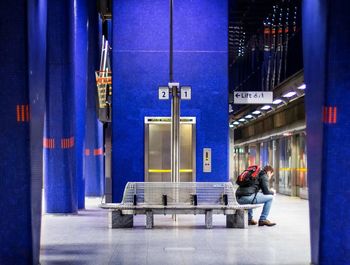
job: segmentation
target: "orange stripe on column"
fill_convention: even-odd
[[[328,123],[331,123],[332,121],[333,112],[333,108],[331,107],[329,107],[328,112]]]
[[[94,149],[94,155],[96,156],[104,154],[103,153],[103,152],[102,148],[97,148],[99,149]]]
[[[16,112],[17,116],[16,114],[17,118],[17,122],[21,121],[20,120],[20,107],[18,104],[16,107]]]
[[[25,121],[25,106],[23,105],[21,105],[21,121]]]
[[[337,121],[337,107],[334,107],[333,119],[333,123],[336,123]]]
[[[27,121],[31,120],[29,118],[29,105],[26,105],[26,121]]]

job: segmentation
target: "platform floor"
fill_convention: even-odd
[[[269,220],[277,222],[276,227],[265,227],[251,226],[247,229],[225,229],[225,217],[220,215],[214,216],[213,221],[213,229],[205,229],[204,222],[204,215],[180,215],[175,223],[170,216],[155,216],[155,228],[151,230],[145,230],[145,216],[134,216],[134,229],[107,229],[107,211],[97,208],[100,200],[95,198],[88,198],[86,210],[80,211],[78,215],[43,215],[42,227],[41,264],[88,264],[101,265],[105,264],[160,265],[203,265],[210,264],[221,265],[230,264],[251,265],[256,264],[297,265],[302,264],[306,265],[310,263],[308,201],[281,195],[277,195],[271,209]],[[259,211],[255,209],[254,216],[258,220]]]

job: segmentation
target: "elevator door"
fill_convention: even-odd
[[[147,117],[145,121],[145,181],[154,182],[171,182],[171,121],[169,117],[158,118],[153,118]],[[180,125],[180,182],[188,182],[195,181],[195,118],[181,118]]]

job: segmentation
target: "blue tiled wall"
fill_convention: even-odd
[[[113,160],[113,201],[121,201],[124,187],[127,181],[144,181],[144,116],[170,116],[170,101],[158,101],[158,85],[166,85],[169,80],[169,2],[164,0],[148,1],[125,0],[113,2],[113,148],[112,152]],[[196,159],[197,181],[224,181],[228,179],[228,160],[227,156],[228,140],[228,113],[227,62],[227,1],[198,1],[174,0],[174,79],[180,83],[192,86],[192,101],[181,101],[181,116],[193,116],[197,117],[196,132]],[[206,147],[212,148],[212,173],[202,173],[202,149]]]

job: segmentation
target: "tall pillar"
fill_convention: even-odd
[[[77,188],[78,208],[81,209],[85,208],[85,177],[83,173],[84,163],[83,164],[84,154],[85,129],[86,109],[87,76],[87,54],[88,50],[87,39],[87,24],[88,20],[87,15],[87,0],[75,0],[74,19],[74,63],[75,79],[74,83],[75,99],[75,113],[76,117],[75,128],[76,142],[75,140],[76,148],[76,174]]]
[[[46,212],[51,213],[73,213],[77,212],[77,199],[75,173],[75,144],[76,138],[74,134],[74,76],[73,54],[74,48],[74,29],[73,10],[74,2],[69,0],[49,0],[47,4],[47,64],[46,81],[47,87],[44,142],[44,178],[46,206]]]
[[[306,101],[309,191],[311,244],[312,264],[333,264],[342,265],[349,264],[350,254],[350,236],[349,231],[350,209],[347,205],[350,203],[349,166],[350,139],[349,135],[350,127],[348,120],[350,113],[349,101],[350,95],[350,77],[349,73],[350,45],[350,17],[348,13],[350,2],[338,0],[329,1],[323,0],[304,0],[303,7],[304,70],[306,85]]]
[[[103,173],[103,145],[102,124],[97,120],[96,107],[96,86],[95,71],[99,69],[99,57],[100,51],[98,39],[99,39],[98,32],[99,32],[98,13],[96,7],[96,3],[93,1],[88,1],[88,48],[88,68],[87,77],[88,81],[87,88],[86,124],[85,151],[85,162],[84,166],[85,186],[85,194],[88,196],[101,196],[103,193],[104,184]]]
[[[45,37],[46,1],[34,0],[27,1],[21,0],[0,2],[0,56],[1,60],[0,71],[1,88],[0,93],[0,139],[0,174],[1,178],[0,185],[1,202],[0,207],[1,216],[0,221],[0,264],[38,264],[39,260],[40,236],[42,168],[42,140],[43,112],[41,108],[45,105],[44,98],[45,67],[43,63],[45,59]]]
[[[46,71],[46,44],[47,0],[29,0],[27,5],[28,11],[28,28],[29,70],[29,97],[31,121],[30,122],[31,178],[31,197],[33,248],[33,264],[38,264],[40,255],[40,236],[42,205],[43,169],[43,141],[45,109]]]

